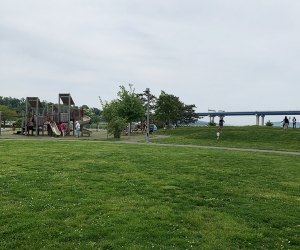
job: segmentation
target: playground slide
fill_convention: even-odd
[[[49,124],[52,130],[55,135],[61,135],[61,132],[57,126],[57,125],[54,121],[50,121],[52,122],[49,122]]]
[[[81,126],[86,125],[90,123],[91,119],[89,116],[83,116],[82,120],[79,120],[79,122]]]
[[[91,118],[88,116],[83,116],[82,120],[79,121],[79,122],[82,127],[82,135],[84,134],[88,134],[86,135],[90,136],[92,132],[89,130],[83,127],[85,125],[90,124]]]

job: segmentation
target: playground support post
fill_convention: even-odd
[[[0,136],[1,136],[2,122],[2,112],[0,110]]]
[[[149,143],[150,141],[149,132],[150,134],[149,123],[149,110],[150,94],[150,89],[148,88],[147,87],[145,92],[147,95],[147,122],[146,127],[147,125],[146,130],[146,142]]]
[[[23,110],[22,114],[22,118],[21,127],[21,135],[23,132],[23,124],[25,127],[25,120],[26,118],[25,117],[26,115]]]
[[[28,125],[27,127],[28,123],[28,96],[26,99],[26,103],[25,110],[26,108],[25,115],[25,119],[24,128],[25,136],[29,135],[28,134]]]
[[[70,118],[71,114],[71,96],[69,93],[68,104],[68,115],[69,113],[68,118],[68,127],[67,132],[69,136],[70,134],[70,126],[71,116]]]
[[[39,111],[38,113],[39,109],[39,99],[37,99],[36,102],[36,121],[35,119],[36,125],[36,130],[35,133],[36,131],[35,135],[38,136],[39,132]]]

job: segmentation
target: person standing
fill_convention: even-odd
[[[76,136],[79,137],[80,137],[80,124],[77,120],[75,124]]]
[[[296,128],[296,118],[294,116],[292,120],[293,124],[293,128]]]
[[[219,122],[219,132],[221,133],[222,132],[222,128],[223,128],[225,122],[222,116],[221,115]]]
[[[62,131],[62,136],[64,137],[66,133],[66,129],[67,127],[65,123],[63,121],[60,125],[61,133]]]
[[[217,134],[217,140],[221,139],[220,138],[220,127],[219,127],[216,134]]]
[[[31,131],[31,135],[33,135],[34,125],[34,117],[32,116],[33,117],[29,120],[28,124],[27,135],[29,135],[29,131]]]
[[[288,128],[289,124],[289,120],[286,115],[285,118],[283,120],[283,127],[286,131]]]

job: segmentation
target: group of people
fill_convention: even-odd
[[[287,116],[285,116],[282,122],[283,126],[283,127],[285,130],[288,129],[289,125],[289,118],[288,120]],[[293,128],[296,128],[296,122],[297,122],[295,117],[294,116],[292,120],[293,126]]]
[[[67,127],[66,123],[62,122],[60,125],[60,130],[62,134],[63,138],[66,135],[67,131]],[[81,130],[80,128],[80,124],[77,120],[75,123],[75,129],[77,138],[78,136],[79,138]]]
[[[220,117],[219,124],[217,131],[217,140],[219,140],[222,132],[222,128],[223,128],[225,122],[223,118],[224,117]],[[289,125],[289,120],[286,115],[282,121],[283,127],[285,130],[288,129]],[[297,121],[295,117],[294,116],[292,120],[293,128],[296,128]]]

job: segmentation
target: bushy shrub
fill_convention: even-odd
[[[120,117],[114,117],[108,124],[108,132],[111,134],[113,134],[114,138],[119,138],[121,137],[121,133],[126,127],[126,123],[125,119],[124,119]]]
[[[265,125],[268,126],[273,126],[273,124],[270,120],[268,121],[267,121]]]

